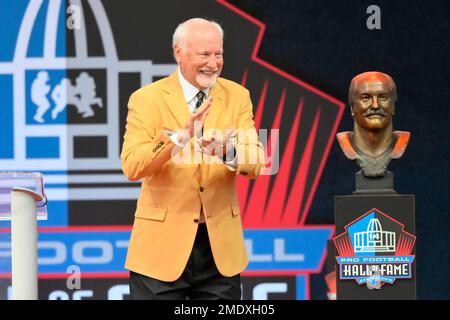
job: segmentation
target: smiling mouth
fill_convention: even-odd
[[[214,74],[217,72],[211,71],[199,70],[201,71],[199,72],[205,75],[210,76],[216,75]]]

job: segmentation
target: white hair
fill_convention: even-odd
[[[214,25],[218,30],[223,40],[224,32],[221,26],[217,22],[204,19],[200,18],[193,18],[179,24],[175,30],[173,37],[172,44],[173,48],[175,45],[181,45],[182,42],[188,30],[188,26],[190,22],[210,23]]]

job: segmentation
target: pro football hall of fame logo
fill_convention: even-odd
[[[336,258],[338,266],[337,274],[339,280],[354,280],[360,285],[366,284],[369,289],[381,289],[384,284],[388,284],[392,285],[398,279],[410,279],[412,275],[412,267],[415,257],[412,253],[415,245],[416,237],[404,230],[404,225],[376,208],[375,207],[352,222],[345,226],[345,232],[335,237],[334,240],[338,253]]]

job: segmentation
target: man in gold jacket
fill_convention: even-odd
[[[130,270],[130,293],[132,299],[241,299],[240,274],[248,264],[235,182],[237,174],[255,178],[264,170],[264,152],[254,127],[252,106],[248,90],[236,83],[219,77],[223,64],[223,30],[217,23],[197,18],[186,21],[178,26],[173,36],[173,52],[178,65],[177,70],[170,76],[139,89],[132,94],[129,101],[126,129],[121,157],[123,171],[130,181],[142,181],[125,267]]]

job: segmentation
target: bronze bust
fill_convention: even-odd
[[[360,167],[363,175],[366,177],[383,177],[386,173],[387,167],[391,159],[397,159],[402,156],[407,146],[410,136],[410,132],[400,131],[393,131],[393,126],[392,119],[395,112],[395,103],[397,99],[397,95],[396,86],[393,80],[389,75],[379,72],[374,71],[360,74],[354,77],[350,83],[349,94],[349,104],[351,108],[351,114],[354,120],[354,131],[341,132],[337,134],[337,139],[344,153],[348,159],[355,160]]]

